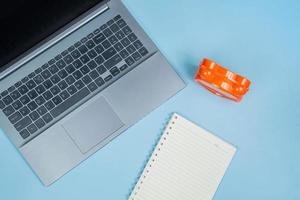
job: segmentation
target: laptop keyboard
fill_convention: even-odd
[[[82,100],[87,96],[93,93],[97,93],[110,84],[119,76],[124,75],[129,68],[148,54],[148,51],[143,45],[124,20],[118,15],[79,41],[78,41],[46,63],[1,93],[0,98],[0,108],[22,137],[26,139],[38,133],[38,131],[61,117],[64,112]]]

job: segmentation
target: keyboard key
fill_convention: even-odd
[[[12,105],[15,110],[17,110],[21,108],[22,107],[22,103],[18,100],[16,101],[15,101]]]
[[[88,76],[90,75],[85,75],[82,79],[82,80],[87,86],[91,81],[92,83],[92,79]]]
[[[43,119],[46,123],[50,123],[53,119],[53,117],[48,113],[42,117]]]
[[[13,114],[8,118],[11,123],[14,124],[20,120],[22,119],[22,115],[18,112],[16,112]]]
[[[112,47],[110,48],[103,53],[102,55],[106,60],[110,58],[116,54],[117,53],[115,49]]]
[[[71,75],[70,75],[65,79],[68,84],[70,85],[74,83],[75,81],[74,77]]]
[[[57,105],[61,103],[62,102],[62,98],[61,100],[60,96],[57,96],[52,99],[52,100],[55,105]]]
[[[111,80],[113,78],[112,75],[110,75],[106,77],[103,79],[107,82]]]
[[[99,33],[100,33],[100,29],[97,29],[92,32],[95,34],[95,35]]]
[[[100,29],[101,30],[105,30],[108,26],[105,24],[101,26]]]
[[[135,42],[133,41],[137,40],[137,36],[133,33],[131,33],[128,37],[131,42]]]
[[[26,95],[25,95],[21,97],[20,100],[24,106],[25,105],[30,101],[30,100],[28,96]]]
[[[51,99],[53,96],[51,92],[50,91],[46,91],[43,95],[43,97],[47,100]]]
[[[23,139],[25,139],[29,137],[30,135],[30,133],[25,129],[21,131],[20,134]]]
[[[121,30],[123,31],[125,35],[129,35],[132,31],[129,27],[130,26],[126,26]]]
[[[66,81],[62,80],[64,81],[59,82],[58,85],[61,90],[63,90],[67,88],[68,87],[68,83],[67,85]]]
[[[110,26],[110,29],[115,33],[119,31],[120,29],[117,24],[114,24]]]
[[[92,49],[93,50],[91,50],[87,53],[90,59],[91,58],[92,59],[96,57],[97,55],[96,51]]]
[[[139,49],[139,53],[143,56],[146,56],[144,55],[148,54],[148,50],[144,47],[141,47],[143,48]]]
[[[5,107],[5,105],[3,101],[1,99],[0,102],[0,109],[6,108]]]
[[[70,46],[68,49],[69,52],[71,52],[75,50],[75,47],[74,46]]]
[[[73,66],[77,69],[78,69],[82,66],[83,66],[82,62],[79,60],[77,60],[73,62]]]
[[[3,97],[9,94],[10,93],[6,90],[2,92],[1,95]]]
[[[123,71],[128,68],[128,65],[126,64],[120,67],[121,72],[122,71]]]
[[[104,58],[100,55],[99,56],[95,58],[95,60],[99,66],[101,64],[104,62]]]
[[[82,43],[88,42],[86,41],[89,40],[85,37],[80,40]]]
[[[54,108],[51,112],[52,116],[55,117],[59,116],[61,114],[74,105],[83,99],[90,94],[90,92],[86,87],[84,88],[72,96],[68,99],[66,100],[58,106]]]
[[[27,116],[21,120],[14,125],[14,126],[18,132],[19,131],[20,131],[25,128],[29,125],[30,125],[32,121],[29,117],[30,116]]]
[[[48,64],[51,65],[52,65],[56,62],[55,59],[50,59],[52,60],[48,61]]]
[[[26,83],[29,79],[28,77],[24,77],[21,81],[22,83]]]
[[[28,105],[28,107],[31,111],[35,110],[38,106],[33,100],[32,102],[28,103],[27,107]]]
[[[125,21],[123,19],[119,19],[121,20],[117,21],[118,26],[121,28],[122,28],[127,25]]]
[[[35,99],[38,95],[36,91],[34,90],[30,90],[32,91],[28,92],[28,97],[31,99]]]
[[[118,55],[113,56],[111,59],[110,59],[104,63],[104,66],[108,69],[112,68],[113,67],[118,64],[118,63],[122,61],[122,58]]]
[[[42,69],[44,70],[48,68],[49,66],[49,64],[48,63],[44,63],[46,64],[42,65]]]
[[[136,62],[137,61],[140,60],[142,56],[137,52],[136,52],[132,54],[132,56]]]
[[[109,49],[107,48],[111,47],[111,45],[109,41],[107,40],[106,40],[102,42],[102,46],[106,49]]]
[[[63,79],[68,76],[68,72],[67,74],[66,70],[62,69],[62,70],[58,72],[59,77],[62,79]]]
[[[76,93],[77,91],[76,87],[73,85],[71,85],[71,86],[67,88],[67,91],[72,95]]]
[[[103,32],[106,37],[109,37],[113,34],[111,30],[107,28],[107,30],[106,28]]]
[[[21,86],[23,84],[21,83],[23,82],[20,81],[16,82],[14,86],[17,88]]]
[[[93,49],[91,48],[95,47],[95,43],[91,40],[89,40],[89,41],[85,43],[86,47],[88,47],[89,49]]]
[[[29,80],[26,84],[26,86],[30,89],[34,89],[32,88],[36,87],[36,85],[34,81],[33,80]]]
[[[33,78],[33,79],[37,85],[43,82],[44,80],[42,76],[40,75],[38,75]]]
[[[140,40],[138,40],[134,42],[133,45],[134,45],[136,49],[140,49],[143,45]]]
[[[95,34],[91,33],[86,37],[89,39],[91,39],[94,35]]]
[[[83,76],[82,73],[78,70],[73,73],[74,78],[78,80],[79,79]]]
[[[55,60],[59,61],[62,57],[60,54],[56,56],[55,59]]]
[[[126,49],[130,54],[134,53],[136,49],[135,48],[133,45],[129,45]]]
[[[16,89],[15,91],[13,91],[10,95],[12,98],[13,99],[15,100],[19,98],[21,95]]]
[[[129,56],[129,54],[126,49],[125,49],[121,51],[120,54],[123,59],[124,59]]]
[[[61,69],[65,67],[66,65],[66,63],[62,60],[61,60],[56,63],[56,64],[59,69]]]
[[[53,86],[53,84],[50,80],[46,80],[43,84],[46,89],[48,89]]]
[[[49,79],[55,84],[57,83],[61,80],[58,75],[54,74],[56,75],[54,75]]]
[[[8,88],[8,92],[13,92],[15,90],[15,86],[12,86]]]
[[[104,50],[103,46],[100,44],[99,45],[95,47],[96,52],[99,54],[101,54]]]
[[[33,133],[37,132],[38,128],[33,124],[32,124],[28,126],[27,129],[31,134],[35,134]]]
[[[81,44],[81,42],[79,41],[74,44],[74,45],[77,49]]]
[[[30,112],[30,111],[26,106],[20,109],[20,114],[21,112],[22,116],[27,116]]]
[[[100,75],[104,74],[107,70],[102,64],[101,66],[97,67],[97,71],[101,74]]]
[[[117,76],[120,72],[120,71],[117,67],[113,67],[113,69],[112,67],[110,71],[113,76]]]
[[[105,40],[107,38],[101,33],[97,35],[93,38],[93,41],[97,44],[99,44]]]
[[[93,82],[89,84],[88,87],[91,92],[95,91],[97,89],[97,85]]]
[[[80,61],[84,64],[85,64],[90,61],[90,58],[86,55],[84,55],[80,57]]]
[[[2,99],[5,104],[8,105],[12,103],[13,102],[13,98],[12,100],[11,96],[7,95],[9,96],[7,96]]]
[[[90,61],[87,65],[89,68],[90,69],[92,70],[96,68],[97,66],[96,62],[92,60],[93,61]]]
[[[46,101],[43,96],[38,96],[35,100],[38,105],[41,105],[45,103]]]
[[[116,35],[115,37],[114,35],[110,37],[109,40],[112,45],[116,44],[118,42],[118,38],[117,40]]]
[[[36,90],[38,94],[43,94],[41,93],[45,92],[45,87],[42,85],[40,85],[36,87]]]
[[[90,70],[86,65],[84,66],[79,70],[81,71],[83,75],[88,74],[86,73],[90,72]]]
[[[119,31],[115,34],[118,39],[121,40],[125,37],[125,34],[121,31]]]
[[[70,95],[66,90],[60,93],[60,97],[64,100],[70,97]]]
[[[129,39],[127,38],[125,38],[121,40],[122,45],[125,47],[127,47],[130,43]]]
[[[43,106],[42,106],[38,108],[37,111],[39,114],[40,115],[42,116],[43,115],[47,112],[47,109]]]
[[[116,21],[122,18],[121,17],[120,15],[116,15],[118,16],[114,17],[115,22]]]
[[[113,20],[109,20],[107,23],[108,26],[110,26],[115,22]]]
[[[64,58],[68,53],[68,50],[66,50],[62,52],[61,54]]]
[[[84,87],[84,83],[80,80],[78,80],[78,81],[74,83],[74,84],[77,89],[78,90],[82,89]]]
[[[38,112],[34,111],[33,112],[29,114],[29,116],[32,120],[33,121],[37,120],[39,117],[39,116]]]
[[[18,90],[22,95],[26,93],[27,91],[28,93],[28,88],[24,85],[22,85],[22,86],[18,88]]]
[[[77,49],[71,53],[72,57],[75,59],[79,58],[81,54],[80,53]]]
[[[85,54],[88,50],[86,46],[84,45],[81,46],[77,49],[79,50],[81,54]]]
[[[35,70],[36,75],[37,74],[40,74],[42,71],[43,70],[42,67],[39,67],[39,68]]]
[[[45,123],[40,117],[35,123],[36,126],[40,129],[45,126]]]
[[[29,78],[33,78],[35,76],[35,72],[33,72],[28,75]]]
[[[130,66],[133,65],[135,61],[134,60],[132,57],[127,57],[129,58],[125,59],[125,61],[129,67]]]
[[[53,95],[57,95],[60,91],[59,87],[57,86],[53,86],[50,90]]]
[[[114,47],[118,52],[122,50],[124,48],[122,44],[119,42],[115,44]]]
[[[96,79],[95,82],[99,88],[100,87],[103,85],[104,85],[105,81],[104,83],[104,80],[100,77]]]
[[[66,70],[69,74],[74,72],[75,70],[74,66],[71,64],[69,65],[65,68]]]
[[[51,100],[46,103],[45,104],[46,109],[49,110],[53,109],[55,106],[54,104]]]
[[[53,65],[48,68],[51,73],[54,74],[58,72],[59,70],[59,68],[55,65]]]
[[[7,116],[8,116],[14,113],[16,111],[14,109],[11,105],[9,106],[4,109],[3,108],[3,113]]]
[[[95,70],[91,71],[89,74],[90,76],[93,80],[99,77],[99,73]]]
[[[46,70],[41,73],[44,79],[48,79],[51,75],[50,71]]]
[[[66,64],[71,64],[69,63],[73,62],[74,59],[73,59],[71,55],[66,55],[68,56],[64,57],[64,62],[65,60]]]

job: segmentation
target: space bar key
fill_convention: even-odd
[[[90,92],[87,88],[86,88],[84,88],[82,89],[71,97],[56,107],[52,110],[50,112],[54,118],[58,116],[71,107],[77,103],[91,93]]]

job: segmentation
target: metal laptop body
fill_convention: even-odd
[[[117,16],[121,16],[126,22],[138,38],[148,50],[147,55],[134,63],[133,66],[123,69],[126,73],[112,78],[111,83],[102,88],[98,88],[99,92],[89,93],[82,99],[67,109],[58,117],[39,131],[38,133],[25,139],[22,138],[14,126],[3,112],[0,112],[0,126],[12,142],[18,149],[28,163],[40,179],[43,184],[47,186],[53,183],[69,171],[109,142],[154,109],[184,88],[185,84],[179,77],[153,43],[119,0],[112,0],[100,4],[81,17],[44,43],[16,62],[0,74],[2,79],[0,80],[1,90],[9,87],[26,75],[37,69],[49,60],[74,43],[74,41],[80,41],[82,37],[86,36],[97,28],[106,23]]]

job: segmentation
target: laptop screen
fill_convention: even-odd
[[[29,0],[11,0],[0,3],[0,23],[1,27],[0,36],[0,72],[4,69],[4,65],[8,63],[18,56],[62,27],[75,18],[94,6],[103,0]]]

